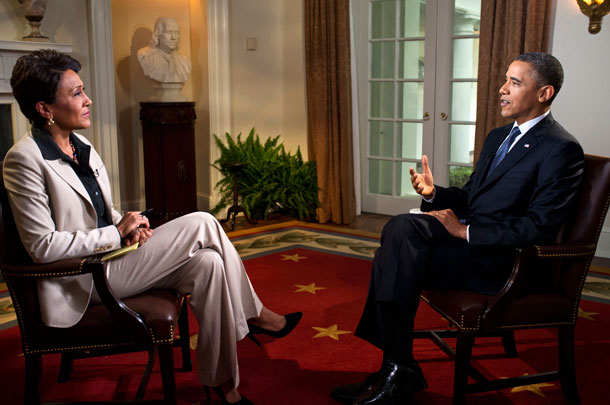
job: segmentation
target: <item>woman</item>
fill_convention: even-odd
[[[34,261],[41,263],[111,251],[125,244],[140,243],[137,250],[107,263],[109,281],[115,293],[121,297],[131,296],[152,288],[171,288],[183,294],[191,293],[189,303],[199,323],[197,354],[199,377],[202,384],[213,387],[225,403],[251,404],[237,390],[239,378],[235,343],[250,333],[262,333],[277,337],[286,336],[301,319],[301,313],[281,316],[264,307],[252,287],[238,254],[214,217],[200,212],[186,215],[152,230],[146,217],[137,212],[129,212],[122,216],[113,208],[108,175],[101,159],[86,138],[72,131],[90,127],[90,100],[86,95],[78,73],[81,64],[69,56],[50,50],[40,50],[19,58],[13,70],[10,84],[22,112],[32,123],[32,130],[9,150],[3,164],[4,180],[19,233],[24,246]],[[90,302],[100,302],[89,274],[75,277],[48,279],[38,285],[42,318],[47,325],[55,327],[70,327],[78,322]]]

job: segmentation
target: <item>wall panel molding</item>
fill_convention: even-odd
[[[121,207],[118,143],[114,73],[111,7],[110,1],[87,0],[87,9],[89,24],[90,68],[91,74],[90,95],[93,100],[92,128],[94,136],[93,143],[100,154],[107,168],[109,175],[113,200],[116,209],[120,211]]]
[[[210,124],[210,162],[213,163],[219,156],[219,152],[212,134],[222,135],[226,132],[231,132],[230,105],[229,32],[228,2],[224,0],[208,0],[207,6],[208,20],[209,96]],[[221,199],[215,187],[216,183],[220,180],[220,173],[212,168],[210,172],[210,197],[209,206],[212,207]]]

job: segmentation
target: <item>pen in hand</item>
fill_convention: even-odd
[[[140,215],[144,216],[142,217],[147,217],[152,213],[153,209],[154,208],[149,208],[145,210],[140,212]],[[142,224],[137,227],[142,228],[143,226],[143,224]]]

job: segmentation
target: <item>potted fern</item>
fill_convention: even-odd
[[[220,151],[220,157],[211,165],[220,171],[223,177],[216,185],[221,197],[220,202],[211,210],[211,214],[216,214],[233,203],[233,175],[232,168],[239,163],[241,168],[237,176],[237,187],[241,205],[251,219],[264,219],[272,212],[279,212],[304,220],[314,220],[316,209],[319,205],[316,167],[315,162],[304,162],[299,147],[294,155],[286,152],[283,145],[279,140],[280,136],[268,138],[263,144],[253,128],[244,141],[239,133],[235,140],[229,133],[225,133],[224,142],[214,134],[215,141]]]

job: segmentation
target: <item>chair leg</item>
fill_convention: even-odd
[[[573,403],[578,403],[580,400],[576,381],[575,360],[575,356],[574,349],[575,341],[574,326],[558,328],[558,342],[559,368],[560,380],[562,392],[566,401]]]
[[[469,373],[472,349],[475,339],[473,335],[458,333],[457,337],[456,350],[454,378],[453,403],[455,405],[461,405],[465,403],[466,393],[466,389],[468,382]]]
[[[506,354],[509,357],[517,357],[518,355],[515,342],[514,331],[510,331],[504,332],[501,337],[503,346]]]
[[[184,297],[182,305],[181,312],[178,319],[178,325],[180,337],[180,342],[182,358],[182,367],[183,371],[188,372],[192,371],[192,365],[190,349],[190,335],[188,317],[188,304],[187,297]]]
[[[138,387],[136,394],[136,400],[142,400],[145,394],[152,371],[154,365],[155,355],[156,353],[154,349],[149,350],[149,356],[147,364],[144,371],[142,379]]]
[[[162,381],[165,403],[169,405],[176,405],[176,393],[175,376],[173,352],[173,348],[171,344],[165,344],[157,346],[162,377]]]
[[[37,405],[41,403],[41,386],[42,364],[42,355],[25,355],[25,379],[24,402],[25,405]]]
[[[59,372],[57,380],[58,383],[64,383],[68,381],[73,370],[73,360],[74,362],[73,356],[69,353],[63,353],[61,356],[61,360]]]

